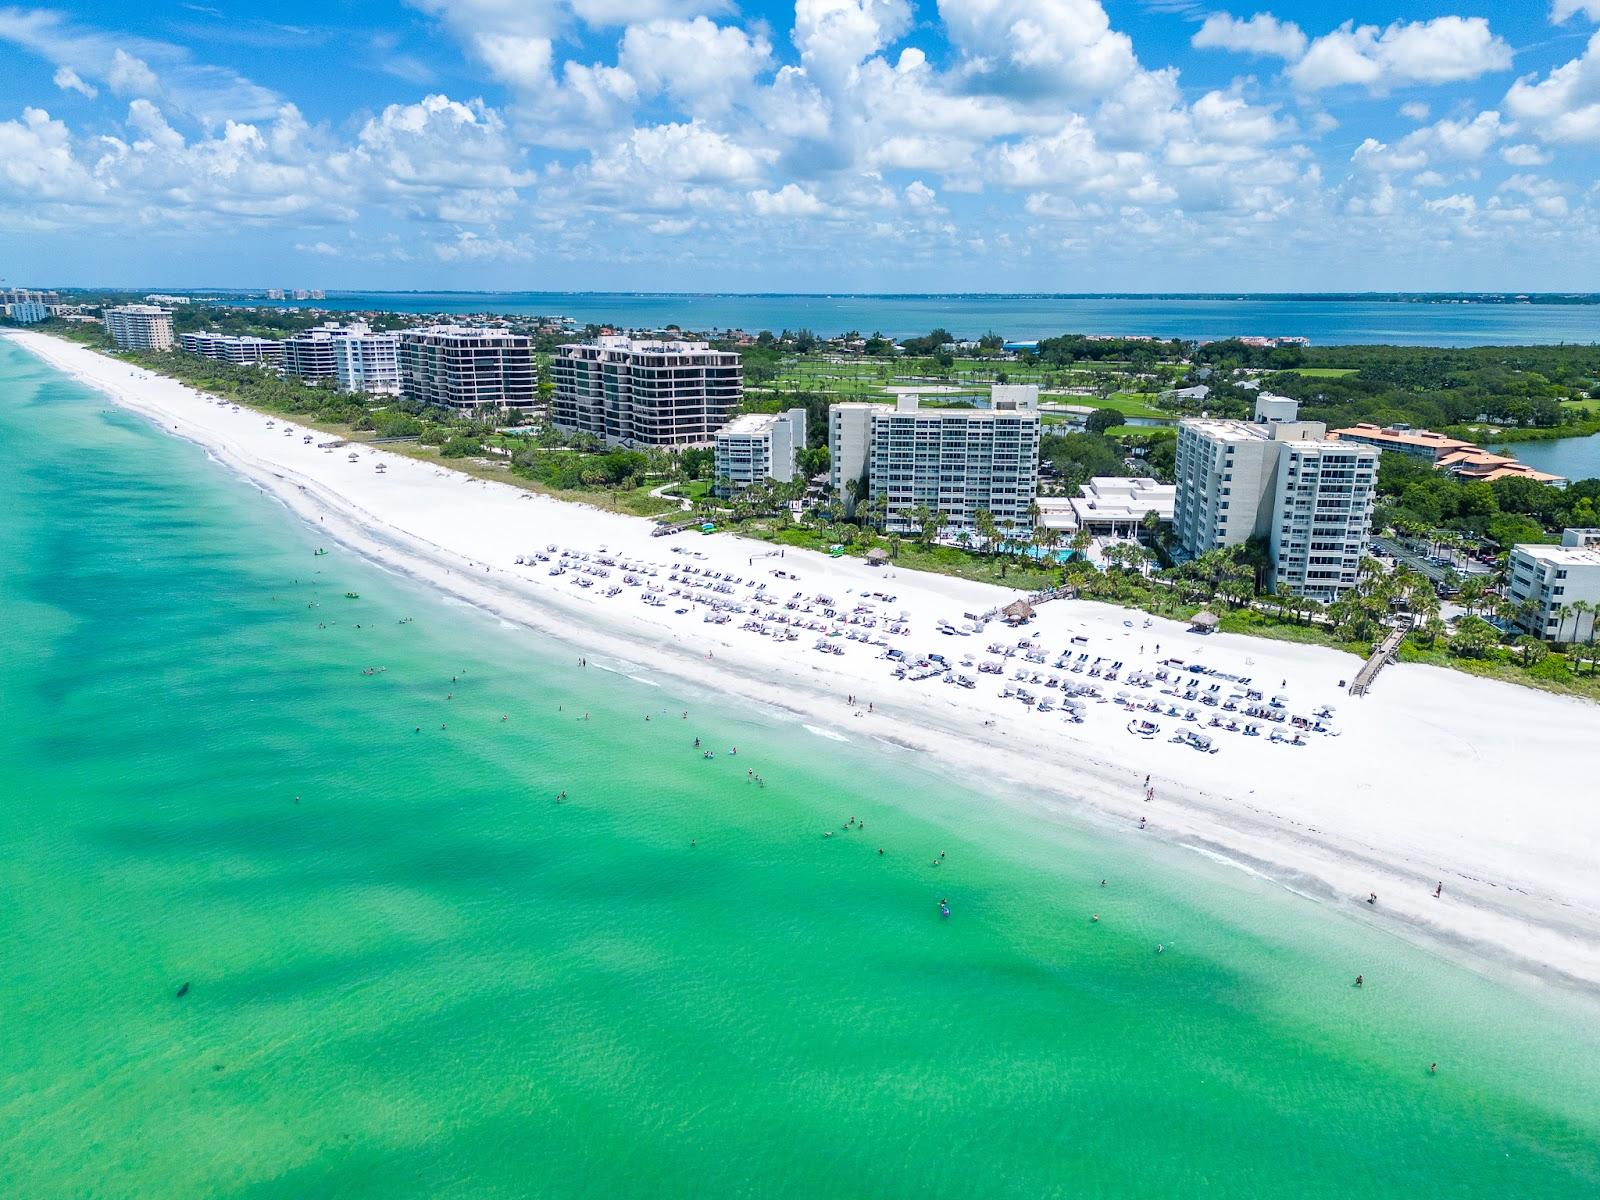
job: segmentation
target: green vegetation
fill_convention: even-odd
[[[1293,369],[1267,376],[1262,386],[1302,401],[1302,416],[1337,426],[1365,420],[1380,424],[1404,423],[1443,431],[1483,422],[1497,426],[1529,426],[1556,428],[1573,425],[1581,408],[1563,402],[1593,396],[1600,383],[1600,346],[1479,347],[1455,349],[1379,346],[1305,348]],[[1306,372],[1305,367],[1354,371],[1337,377]]]
[[[1504,478],[1491,483],[1467,482],[1436,470],[1425,460],[1387,452],[1380,459],[1378,478],[1379,504],[1374,517],[1375,528],[1390,528],[1418,536],[1441,530],[1480,539],[1487,538],[1503,548],[1517,543],[1555,541],[1563,528],[1600,525],[1600,479],[1577,481],[1562,489],[1521,478]]]

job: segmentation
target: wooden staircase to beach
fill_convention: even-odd
[[[1349,694],[1356,696],[1365,695],[1384,666],[1393,659],[1401,643],[1412,626],[1408,618],[1389,631],[1369,657],[1348,688]]]

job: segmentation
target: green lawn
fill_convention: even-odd
[[[1292,373],[1296,373],[1308,378],[1340,378],[1357,373],[1358,368],[1326,368],[1303,367],[1293,369]]]

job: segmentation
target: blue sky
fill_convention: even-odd
[[[289,0],[270,6],[195,2],[150,7],[89,0],[61,8],[0,7],[0,276],[15,284],[686,290],[1592,290],[1600,286],[1600,0],[1535,0],[1513,4],[1350,0],[1335,19],[1305,0],[1223,6],[1177,0],[491,0]]]

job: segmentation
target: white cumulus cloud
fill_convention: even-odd
[[[1228,50],[1255,55],[1281,58],[1290,61],[1299,59],[1307,47],[1308,39],[1299,26],[1291,21],[1280,20],[1269,13],[1261,12],[1245,20],[1225,13],[1211,13],[1190,41],[1195,48]]]
[[[1349,22],[1313,41],[1302,58],[1287,71],[1291,82],[1299,89],[1310,91],[1356,84],[1377,92],[1408,84],[1440,84],[1467,80],[1511,67],[1512,53],[1508,44],[1492,33],[1486,18],[1446,16],[1425,21],[1393,23],[1385,29]]]
[[[64,91],[72,91],[90,99],[98,97],[98,89],[84,81],[71,67],[64,65],[57,68],[52,77],[54,85]]]

